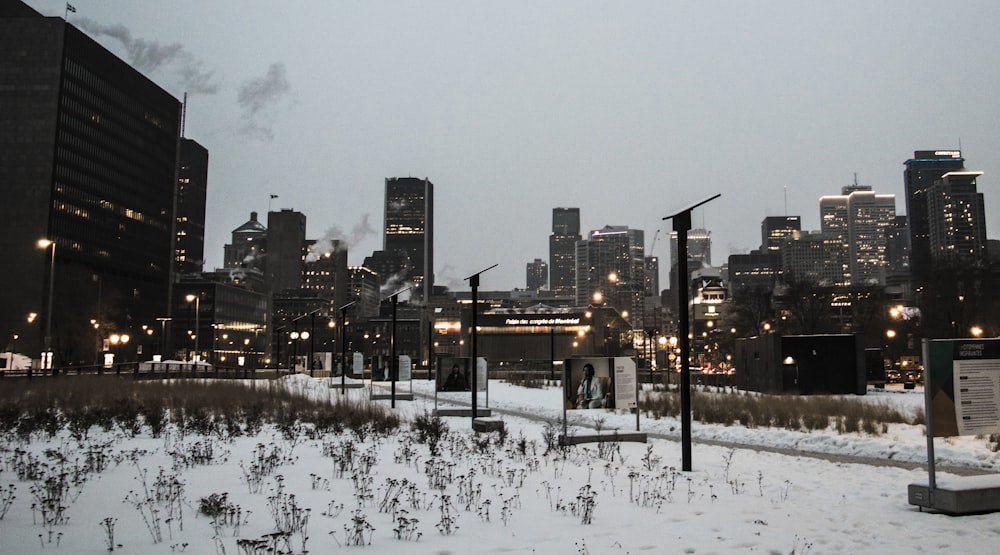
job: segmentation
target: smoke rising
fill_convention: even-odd
[[[125,49],[128,62],[142,72],[151,73],[162,70],[175,72],[179,84],[185,92],[192,94],[215,94],[218,90],[218,84],[215,80],[213,71],[205,69],[203,63],[188,52],[178,43],[163,45],[157,42],[135,37],[123,24],[107,25],[85,18],[79,18],[73,22],[91,35],[109,37],[119,42]]]
[[[367,212],[362,217],[361,221],[351,228],[350,233],[346,233],[337,226],[332,226],[327,229],[322,238],[318,239],[310,248],[306,260],[311,262],[324,254],[340,250],[349,251],[350,247],[357,244],[376,233],[370,223],[370,216]]]
[[[272,128],[276,115],[276,104],[288,95],[291,90],[291,86],[287,78],[285,66],[283,62],[276,62],[269,66],[266,74],[261,77],[250,79],[240,86],[238,93],[238,102],[243,111],[244,122],[243,131],[250,136],[269,140],[273,139],[273,132]]]

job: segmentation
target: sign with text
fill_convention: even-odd
[[[412,374],[412,361],[410,355],[398,355],[398,381],[410,381]]]
[[[637,405],[637,371],[635,361],[629,357],[616,357],[613,359],[614,371],[614,406],[619,408],[634,409]]]
[[[934,437],[945,437],[957,435],[974,435],[1000,433],[1000,339],[958,339],[954,340],[932,340],[925,343],[925,359],[927,363],[924,373],[925,393],[932,415],[928,415],[931,420]]]

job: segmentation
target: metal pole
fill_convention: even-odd
[[[681,380],[680,391],[681,403],[682,471],[692,471],[691,434],[691,400],[689,362],[690,356],[689,325],[689,287],[687,271],[687,232],[690,227],[690,211],[674,217],[674,229],[677,233],[678,241],[678,296],[680,359],[681,364],[680,375]]]
[[[428,323],[428,333],[429,355],[427,369],[427,377],[428,381],[432,380],[434,376],[433,372],[435,361],[434,362],[435,352],[433,337],[434,321],[433,323],[433,317]]]
[[[478,289],[480,278],[478,273],[470,277],[472,308],[471,350],[472,378],[471,388],[472,390],[472,414],[473,426],[477,415],[478,368],[477,337]]]
[[[297,329],[298,323],[298,319],[297,318],[293,320],[293,331],[291,335],[292,345],[292,359],[290,369],[290,374],[297,374],[297,364],[298,348],[299,334]]]
[[[550,327],[550,381],[554,381],[555,357],[555,332],[554,327]]]
[[[473,425],[477,416],[477,407],[478,401],[477,397],[478,381],[478,352],[477,347],[478,289],[480,282],[480,274],[481,274],[495,267],[499,264],[495,264],[468,277],[471,286],[472,314],[472,323],[471,338],[472,346],[471,350],[472,354],[472,382],[471,386],[472,392],[472,419]]]
[[[45,362],[42,367],[51,369],[53,360],[51,352],[51,324],[53,311],[54,297],[54,279],[55,259],[56,245],[55,241],[49,241],[51,248],[51,256],[50,261],[48,301],[45,333],[44,342],[45,352],[44,356]]]
[[[392,317],[390,341],[390,358],[388,370],[391,381],[391,408],[395,408],[396,394],[396,374],[397,370],[396,353],[397,308],[398,294],[392,295]]]
[[[315,361],[314,358],[315,325],[315,310],[311,313],[310,336],[310,353],[309,357],[310,373],[310,377],[315,377],[314,372]]]
[[[687,268],[687,231],[691,229],[691,213],[693,209],[719,197],[722,194],[717,194],[662,219],[673,219],[673,230],[678,234],[678,297],[680,360],[681,367],[680,373],[682,470],[691,472],[691,401],[689,365],[690,353],[689,330],[689,278]]]
[[[197,368],[197,364],[199,360],[200,348],[199,342],[200,336],[200,292],[195,298],[195,355],[194,353],[195,368]]]
[[[341,315],[341,372],[342,376],[341,391],[342,395],[346,394],[346,373],[347,369],[346,350],[346,315],[348,308],[358,301],[353,301],[340,307]]]

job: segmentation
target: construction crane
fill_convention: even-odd
[[[659,236],[661,230],[657,229],[654,234],[654,238],[653,239],[649,250],[648,253],[649,256],[653,256],[654,249]]]

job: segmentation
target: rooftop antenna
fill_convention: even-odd
[[[784,192],[783,190],[784,198],[784,214],[787,218],[788,213],[787,202],[787,185],[783,185]]]

